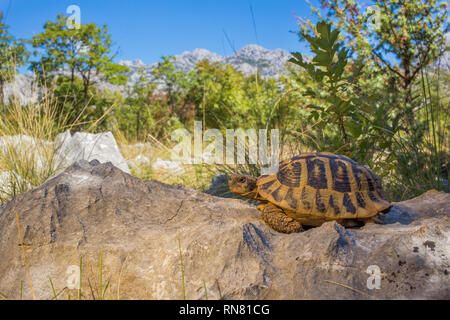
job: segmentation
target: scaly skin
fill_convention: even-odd
[[[276,231],[283,233],[295,233],[303,231],[302,225],[297,221],[287,216],[281,208],[274,205],[270,203],[265,203],[258,206],[258,210],[260,210],[262,215],[262,219],[272,228]]]
[[[293,219],[287,216],[281,208],[269,203],[263,203],[258,206],[258,208],[261,212],[263,220],[276,231],[283,233],[291,233],[303,231],[301,224]],[[266,200],[258,194],[256,186],[256,178],[250,176],[234,174],[229,178],[229,186],[231,191],[244,197],[257,200]]]

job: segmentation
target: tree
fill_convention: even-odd
[[[345,144],[345,150],[348,150],[350,143],[350,138],[346,129],[352,121],[346,120],[352,115],[356,116],[360,113],[358,96],[353,94],[356,86],[355,80],[360,74],[361,68],[356,68],[354,74],[349,74],[343,73],[348,64],[348,49],[344,47],[339,39],[340,31],[337,29],[332,30],[331,24],[322,21],[317,24],[314,30],[314,37],[305,33],[302,35],[309,44],[312,51],[315,55],[311,62],[307,62],[300,53],[295,52],[289,62],[296,64],[305,69],[313,81],[315,82],[316,86],[307,88],[305,95],[321,102],[319,105],[311,104],[307,107],[315,110],[310,113],[317,120],[319,117],[327,123],[335,123],[339,129],[342,138]]]
[[[6,83],[13,79],[13,77],[18,67],[25,64],[28,56],[28,53],[25,48],[23,42],[17,40],[10,34],[9,34],[7,26],[1,22],[1,17],[0,20],[0,102],[3,107],[3,113],[6,122],[6,103],[4,97],[4,87]]]
[[[83,101],[81,106],[83,111],[87,108],[89,100],[89,87],[95,84],[98,80],[102,79],[115,84],[122,84],[126,83],[127,79],[124,72],[130,71],[126,67],[113,63],[115,56],[111,51],[112,41],[106,25],[99,27],[95,23],[84,24],[80,24],[79,28],[69,28],[67,22],[67,17],[63,15],[58,15],[56,22],[48,21],[45,23],[43,32],[33,37],[32,44],[36,51],[33,53],[41,59],[31,62],[31,68],[44,82],[57,76],[69,74],[71,85],[74,85],[77,76],[83,81]]]
[[[358,1],[348,0],[321,0],[322,10],[312,8],[320,20],[326,20],[321,16],[325,12],[330,23],[342,32],[346,47],[350,49],[348,54],[350,66],[353,61],[358,61],[364,68],[361,76],[357,78],[353,99],[358,98],[358,103],[352,103],[362,109],[367,109],[368,113],[352,113],[353,124],[350,120],[344,128],[350,131],[351,152],[372,157],[373,161],[362,161],[360,157],[354,157],[360,162],[369,164],[389,181],[389,187],[399,198],[416,195],[431,188],[442,190],[445,184],[440,177],[441,164],[448,158],[448,100],[448,87],[439,65],[440,58],[446,49],[444,35],[448,34],[448,26],[446,4],[435,0],[379,0],[364,4]],[[301,29],[298,33],[301,39],[305,33],[309,35],[314,27],[311,21],[299,20]],[[365,148],[369,143],[376,148]],[[331,149],[327,143],[327,149]]]
[[[150,126],[152,118],[150,107],[151,99],[156,88],[156,84],[149,82],[145,75],[145,69],[140,67],[138,71],[139,75],[139,80],[132,87],[128,89],[128,95],[120,111],[124,121],[126,122],[125,128],[127,133],[134,133],[132,137],[137,140],[145,137],[147,133],[145,130]]]
[[[230,65],[226,65],[216,62],[211,62],[207,60],[203,60],[198,63],[195,68],[189,75],[191,85],[188,94],[188,100],[200,107],[196,109],[196,118],[205,122],[204,128],[227,128],[248,125],[248,121],[245,121],[245,116],[249,110],[249,103],[246,99],[245,93],[243,88],[244,84],[244,79],[243,75]],[[241,121],[245,123],[239,123]]]
[[[187,80],[186,73],[175,69],[173,62],[174,58],[173,56],[163,56],[161,62],[158,62],[157,67],[152,71],[153,75],[157,80],[162,81],[165,87],[164,91],[167,93],[168,102],[170,107],[170,111],[172,114],[176,114],[176,105],[180,103],[182,99],[182,93],[183,89],[187,86]]]
[[[353,0],[321,0],[322,6],[328,10],[327,14],[329,18],[335,19],[338,27],[345,30],[348,42],[354,53],[370,58],[382,69],[387,70],[397,81],[400,85],[403,101],[403,107],[407,117],[408,125],[412,126],[414,122],[415,97],[412,92],[414,83],[426,66],[432,62],[443,53],[442,49],[446,43],[444,35],[448,30],[446,2],[435,0],[380,0],[372,1],[372,10],[364,10],[364,6]]]

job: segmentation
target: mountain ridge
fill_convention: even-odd
[[[211,62],[218,62],[224,64],[230,64],[245,75],[249,76],[258,72],[262,78],[276,78],[287,71],[285,65],[292,55],[288,51],[281,49],[277,49],[271,50],[255,44],[249,44],[236,51],[231,55],[223,56],[203,48],[197,48],[191,51],[185,51],[178,55],[173,55],[174,59],[173,63],[176,70],[187,72],[194,70],[196,64],[203,60],[207,59]],[[164,84],[154,78],[152,72],[157,66],[159,62],[150,64],[146,64],[140,59],[133,60],[122,60],[117,63],[129,68],[131,70],[127,74],[129,81],[125,87],[114,85],[100,80],[96,85],[100,90],[109,89],[113,91],[117,90],[126,93],[126,87],[136,84],[140,77],[139,70],[143,67],[145,76],[149,81],[158,83],[160,91],[164,89]],[[25,74],[17,74],[15,81],[5,85],[5,99],[15,94],[23,104],[36,101],[38,95],[33,84],[35,76],[32,72]]]
[[[178,55],[173,56],[174,58],[173,63],[176,70],[187,72],[194,70],[196,64],[203,60],[207,59],[211,62],[218,62],[224,64],[229,64],[247,76],[254,74],[258,71],[262,78],[268,78],[276,77],[287,71],[285,67],[286,62],[290,59],[291,55],[288,51],[279,48],[272,50],[254,44],[250,44],[241,48],[231,55],[223,56],[203,48],[197,48],[191,51],[185,51]],[[122,60],[118,63],[131,69],[128,74],[131,85],[139,79],[138,72],[139,68],[144,68],[144,72],[146,76],[150,81],[154,80],[152,74],[153,69],[157,67],[158,63],[146,64],[139,59],[133,60]]]

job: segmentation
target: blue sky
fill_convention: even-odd
[[[55,20],[57,14],[64,13],[69,5],[78,5],[81,10],[81,23],[107,24],[118,54],[117,60],[129,60],[140,59],[147,64],[159,61],[162,55],[175,55],[198,48],[204,48],[222,55],[229,55],[233,52],[224,34],[224,29],[236,50],[247,44],[256,43],[269,49],[281,48],[290,51],[302,51],[304,44],[299,43],[296,35],[291,32],[297,29],[295,15],[303,17],[311,17],[309,6],[304,0],[133,0],[0,0],[0,11],[4,12],[4,21],[9,27],[9,31],[18,38],[30,38],[41,31],[45,20]],[[256,24],[257,39],[255,35],[250,7],[252,6]]]

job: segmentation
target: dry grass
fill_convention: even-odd
[[[376,300],[380,300],[378,298],[374,296],[362,291],[347,285],[339,283],[334,281],[328,280],[322,280],[325,282],[339,286],[343,287],[358,293],[365,296],[369,297]]]
[[[50,142],[54,136],[54,132],[58,130],[58,124],[54,122],[55,112],[50,105],[38,106],[29,106],[23,107],[17,104],[12,104],[9,108],[8,116],[6,121],[0,121],[0,171],[2,171],[3,182],[0,191],[0,199],[3,203],[18,194],[41,184],[54,173],[57,166],[54,162],[54,155],[56,151],[54,144]]]
[[[58,149],[52,142],[55,136],[59,133],[68,129],[65,125],[68,116],[59,112],[55,101],[51,99],[49,94],[45,94],[48,90],[43,89],[44,95],[38,102],[23,105],[18,96],[11,96],[6,106],[6,113],[0,122],[0,173],[1,177],[0,190],[0,201],[5,202],[16,195],[41,184],[52,175],[59,168],[54,156]],[[34,87],[32,91],[38,91]]]
[[[157,180],[167,184],[182,185],[186,187],[204,191],[208,189],[214,174],[219,172],[218,167],[214,165],[208,165],[178,164],[184,171],[183,173],[175,172],[170,170],[156,169],[153,166],[158,159],[171,161],[171,147],[164,144],[158,141],[153,141],[131,144],[122,138],[118,138],[120,142],[119,146],[122,156],[132,165],[129,165],[132,175],[144,180]],[[141,161],[145,157],[147,161]],[[140,162],[138,156],[142,157]]]

